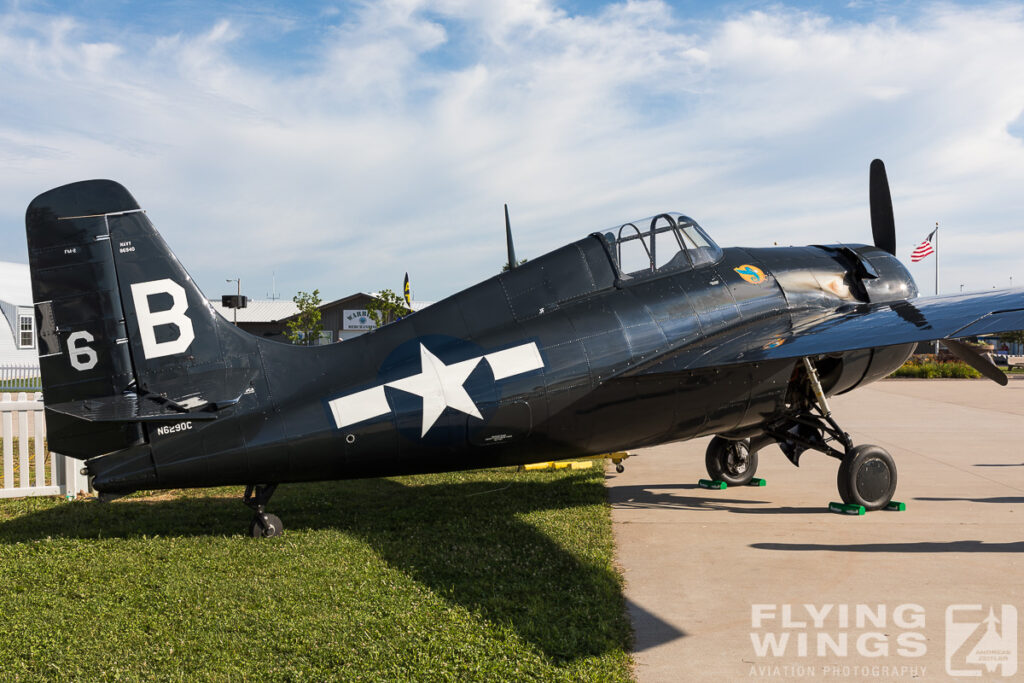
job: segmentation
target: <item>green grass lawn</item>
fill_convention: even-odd
[[[279,538],[255,540],[245,536],[251,515],[236,488],[171,492],[150,498],[134,497],[105,504],[44,498],[0,502],[0,671],[4,680],[604,680],[629,680],[630,632],[619,575],[614,568],[610,515],[600,470],[521,472],[506,469],[401,478],[281,486],[268,507],[283,519],[286,533]]]
[[[13,394],[12,399],[18,393],[22,392],[29,393],[41,390],[41,379],[38,377],[22,378],[0,380],[0,393],[9,393]]]

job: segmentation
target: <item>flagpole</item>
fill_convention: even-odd
[[[935,268],[935,291],[936,297],[939,293],[939,259],[938,238],[939,224],[936,220],[936,225],[934,234]],[[935,340],[935,353],[937,358],[939,352],[939,341]]]

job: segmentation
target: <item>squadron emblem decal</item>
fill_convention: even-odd
[[[763,271],[755,266],[747,264],[745,264],[733,269],[735,272],[746,281],[752,284],[760,284],[766,280],[766,277]]]
[[[328,405],[338,429],[388,414],[393,410],[384,391],[386,387],[422,397],[422,411],[421,438],[425,436],[447,407],[479,419],[483,419],[476,404],[463,385],[481,362],[487,362],[495,382],[543,368],[544,363],[536,343],[531,342],[500,351],[480,355],[461,361],[447,364],[419,342],[420,372],[367,389],[331,400]]]

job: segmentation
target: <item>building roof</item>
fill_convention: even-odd
[[[33,306],[30,272],[28,264],[0,261],[0,300],[16,305]]]
[[[229,321],[233,321],[236,309],[238,323],[265,323],[281,321],[298,313],[298,306],[291,300],[267,300],[249,299],[247,307],[238,309],[223,308],[220,300],[211,300],[211,304],[216,311],[222,315]]]
[[[361,292],[357,292],[341,298],[326,302],[321,303],[319,307],[321,310],[347,304],[361,298],[372,298],[371,294]]]
[[[437,302],[429,301],[423,301],[411,300],[411,309],[415,312],[419,311]]]
[[[31,348],[18,348],[18,317],[24,307],[26,313],[31,313],[33,304],[29,266],[25,264],[0,261],[0,365],[15,364],[38,364],[38,356],[34,343]]]

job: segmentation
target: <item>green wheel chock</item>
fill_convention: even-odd
[[[755,478],[750,479],[752,480],[747,484],[749,486],[762,487],[766,486],[766,480],[762,478]]]
[[[699,486],[706,489],[712,489],[721,490],[727,488],[727,483],[723,481],[718,480],[714,480],[700,479],[698,482]]]
[[[906,504],[902,502],[896,501],[890,501],[885,508],[886,510],[897,511],[906,511]]]
[[[844,514],[861,516],[865,514],[865,510],[864,506],[857,504],[848,504],[837,502],[830,502],[828,507],[830,511]]]

